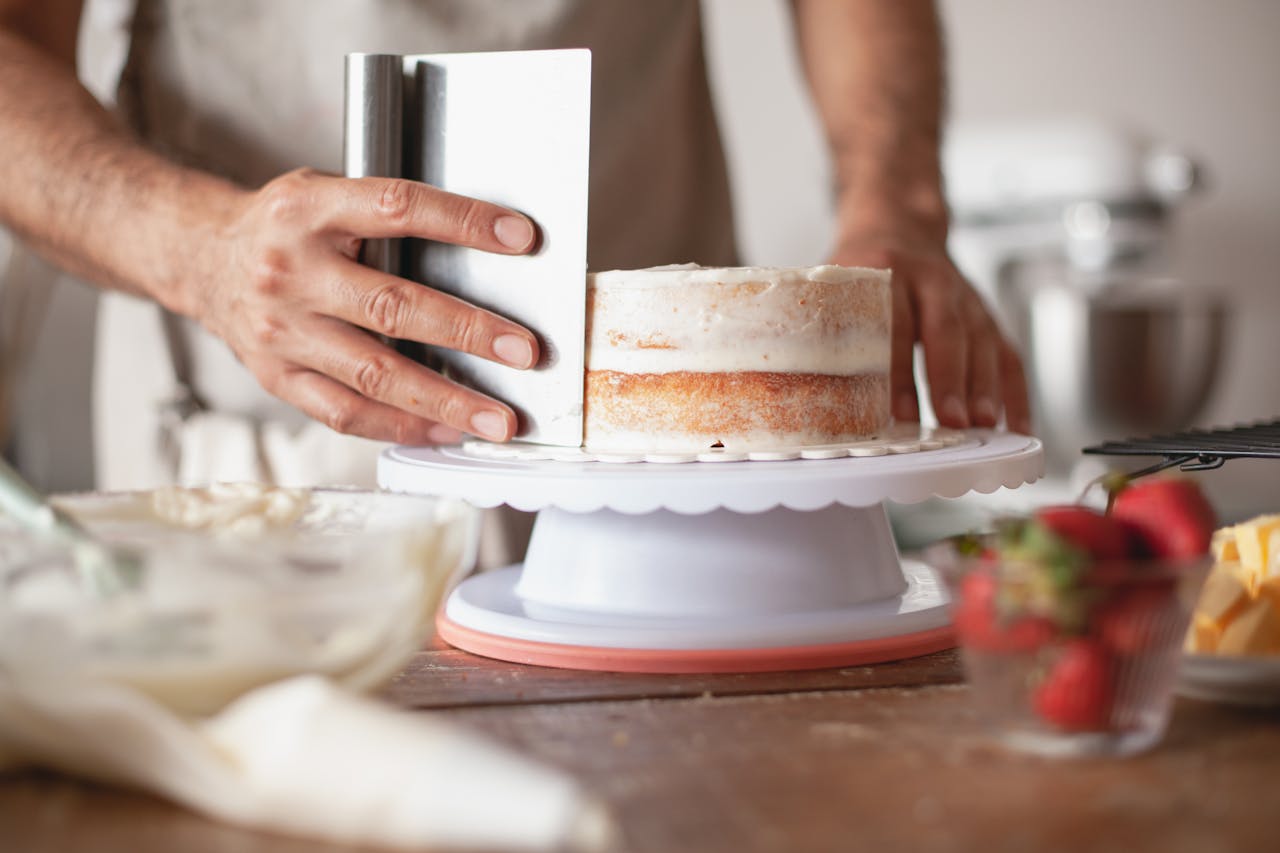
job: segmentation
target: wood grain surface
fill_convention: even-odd
[[[787,851],[864,850],[979,851],[1260,851],[1276,849],[1280,835],[1280,712],[1249,711],[1180,699],[1167,738],[1155,751],[1128,760],[1062,762],[1014,755],[993,746],[977,728],[953,653],[876,666],[800,673],[707,676],[640,676],[549,670],[483,660],[450,649],[423,652],[388,691],[394,701],[445,715],[570,771],[607,802],[617,817],[624,851]],[[60,853],[64,851],[258,853],[353,850],[218,826],[153,798],[29,772],[0,781],[0,852]]]

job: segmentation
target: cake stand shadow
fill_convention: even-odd
[[[646,672],[746,672],[864,664],[924,654],[954,645],[945,586],[932,567],[898,557],[883,502],[906,503],[1021,486],[1042,476],[1044,452],[1038,439],[1009,433],[973,429],[951,447],[873,457],[678,464],[484,459],[456,447],[396,447],[379,459],[378,482],[388,490],[460,498],[483,508],[502,504],[539,513],[525,563],[474,575],[453,589],[437,621],[442,638],[464,650],[508,661],[580,669]]]

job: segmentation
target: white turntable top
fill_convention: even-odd
[[[561,449],[491,445],[495,450],[478,450],[475,446],[399,447],[386,451],[379,460],[378,481],[388,490],[458,497],[483,508],[506,504],[526,512],[552,507],[578,513],[607,509],[632,515],[665,509],[684,514],[700,514],[723,508],[742,513],[759,513],[779,507],[813,511],[834,504],[863,508],[887,501],[914,503],[933,497],[958,497],[972,490],[989,493],[1001,487],[1013,488],[1036,481],[1043,473],[1042,443],[1031,436],[987,430],[951,431],[917,431],[915,441],[908,441],[900,432],[883,442],[883,454],[850,456],[847,450],[835,458],[798,458],[750,461],[714,461],[714,451],[705,460],[673,465],[668,461],[612,462],[580,459]]]

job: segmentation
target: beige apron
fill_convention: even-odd
[[[333,172],[340,171],[343,56],[352,51],[403,53],[579,47],[593,49],[589,265],[594,269],[629,268],[688,261],[727,266],[735,261],[727,176],[705,72],[699,4],[693,0],[171,0],[139,0],[130,33],[130,51],[117,96],[127,121],[152,145],[174,159],[253,187],[302,164]],[[173,390],[155,309],[124,297],[113,297],[102,311],[96,425],[100,488],[152,486],[172,476],[157,460],[155,405]],[[187,333],[194,387],[215,411],[271,423],[276,433],[296,433],[321,458],[344,463],[316,469],[317,482],[345,481],[371,486],[376,445],[333,435],[263,391],[222,343],[189,322]],[[212,476],[217,476],[217,447],[208,453]]]

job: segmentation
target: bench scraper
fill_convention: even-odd
[[[449,376],[511,405],[519,415],[518,439],[543,444],[580,446],[582,435],[587,249],[591,53],[584,49],[400,56],[357,54],[347,56],[345,146],[345,174],[405,177],[512,208],[528,215],[540,229],[539,249],[528,256],[505,256],[431,241],[407,240],[399,247],[372,240],[363,253],[365,262],[457,296],[526,326],[539,337],[543,357],[532,371],[520,371],[456,351],[429,346],[429,361],[442,365]]]

